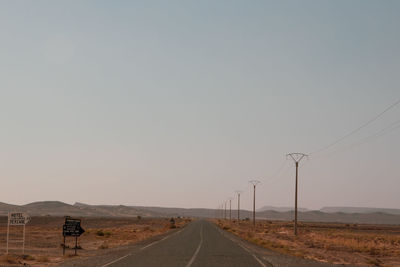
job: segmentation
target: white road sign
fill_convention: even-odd
[[[8,217],[7,236],[7,241],[6,254],[8,254],[9,248],[9,242],[12,240],[9,240],[10,228],[10,226],[23,226],[23,231],[22,244],[23,242],[22,248],[22,252],[24,255],[25,247],[25,225],[30,221],[30,217],[28,214],[20,212],[9,212]],[[15,240],[13,241],[17,242],[21,241]]]
[[[13,212],[9,214],[9,225],[23,225],[27,224],[30,220],[30,218],[28,214],[19,212]]]

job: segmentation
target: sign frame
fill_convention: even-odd
[[[81,226],[81,219],[73,218],[69,216],[65,216],[65,221],[63,227],[63,255],[65,255],[65,250],[66,246],[65,244],[67,235],[69,237],[75,237],[75,248],[74,246],[75,252],[75,257],[77,254],[78,237],[84,233],[85,231]]]
[[[23,212],[8,212],[7,227],[7,237],[6,254],[8,254],[9,250],[9,245],[10,241],[9,237],[10,231],[10,226],[23,226],[22,248],[22,254],[26,253],[25,252],[25,242],[26,224],[30,222],[31,218],[27,213]],[[21,242],[21,240],[12,240],[16,242]]]

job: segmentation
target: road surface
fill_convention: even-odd
[[[206,266],[231,267],[256,266],[260,267],[273,266],[333,266],[333,265],[315,262],[279,254],[256,246],[220,229],[212,223],[207,221],[199,220],[191,223],[184,228],[176,231],[157,240],[152,240],[141,245],[83,260],[78,260],[65,263],[61,265],[67,267],[73,266],[77,267],[83,266],[120,267],[137,266],[150,267],[154,266],[173,267],[202,267]]]

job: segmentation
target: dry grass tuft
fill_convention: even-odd
[[[104,242],[97,248],[100,249],[108,249],[109,247],[109,245],[105,242]]]
[[[380,266],[400,266],[400,226],[388,226],[348,224],[320,223],[301,223],[299,229],[299,234],[296,238],[293,234],[293,224],[288,222],[280,222],[264,221],[257,223],[256,229],[253,228],[252,223],[243,221],[239,224],[221,220],[213,221],[221,228],[230,232],[258,245],[278,252],[292,255],[298,257],[339,264],[354,264]]]
[[[2,255],[0,258],[1,261],[9,264],[17,264],[18,262],[18,256],[11,254],[4,254],[6,255]]]
[[[82,218],[82,226],[86,231],[82,236],[78,238],[78,248],[85,248],[78,251],[78,257],[84,256],[85,257],[98,255],[105,252],[101,250],[132,244],[169,231],[169,219],[163,218],[144,218],[131,217],[127,218]],[[39,266],[58,265],[74,256],[75,238],[67,237],[65,247],[65,256],[61,256],[63,248],[62,226],[64,223],[64,217],[38,216],[40,217],[33,217],[30,223],[26,225],[27,241],[26,251],[29,251],[29,256],[7,255],[0,256],[0,266],[20,265],[27,264],[30,266]],[[7,230],[7,217],[0,217],[0,233],[5,233]],[[190,219],[182,219],[176,218],[176,226],[181,227],[190,221]],[[0,239],[0,248],[5,248],[5,234]],[[18,253],[21,248],[18,247]]]
[[[38,262],[45,263],[50,261],[48,257],[49,256],[43,255],[42,255],[38,257],[37,260]]]

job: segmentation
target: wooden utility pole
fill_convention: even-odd
[[[238,223],[239,225],[240,217],[240,197],[241,191],[236,191],[236,192],[238,196],[238,204],[237,217]]]
[[[295,211],[294,230],[294,235],[297,235],[297,217],[298,210],[297,212],[298,200],[298,170],[299,162],[305,157],[307,157],[307,155],[302,153],[291,153],[286,155],[288,156],[286,157],[290,156],[293,160],[295,163],[296,168],[295,185]]]
[[[229,212],[230,222],[232,220],[232,216],[231,212],[232,210],[231,209],[231,205],[232,199],[229,199],[229,204],[230,202],[229,208]]]
[[[227,207],[226,206],[227,204],[225,200],[224,205],[224,218],[226,221],[227,217]]]
[[[261,182],[257,180],[250,180],[252,181],[248,181],[253,185],[253,224],[254,228],[256,224],[255,213],[255,196],[257,183],[258,184]]]

